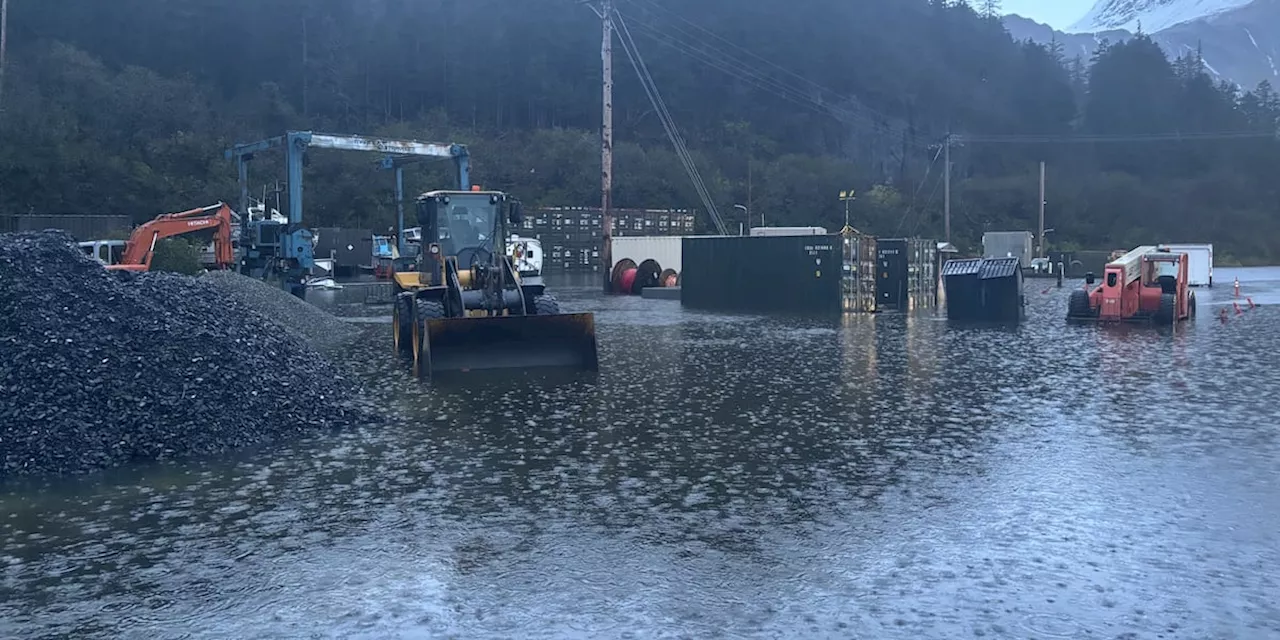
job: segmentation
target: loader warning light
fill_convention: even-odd
[[[478,192],[482,190],[480,185],[472,185],[471,187],[471,191],[476,192]]]

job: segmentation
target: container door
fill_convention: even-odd
[[[901,254],[901,250],[895,247],[890,249],[883,249],[880,256],[878,270],[879,308],[901,310],[905,301],[907,280],[906,256]]]

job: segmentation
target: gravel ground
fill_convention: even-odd
[[[332,348],[351,338],[357,331],[356,327],[268,282],[229,271],[211,271],[201,277],[231,297],[258,311],[273,321],[319,348]]]
[[[296,333],[283,330],[244,302],[256,296],[227,292],[236,285],[162,273],[133,274],[109,272],[79,252],[70,236],[57,230],[0,235],[0,404],[0,476],[85,472],[128,462],[204,455],[320,429],[345,427],[372,418],[361,403],[359,390]],[[306,322],[300,313],[291,323],[297,329]]]

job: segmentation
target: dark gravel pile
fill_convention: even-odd
[[[320,348],[329,348],[348,340],[358,331],[356,327],[272,284],[230,271],[211,271],[200,277],[222,290],[225,294],[238,300],[258,311],[286,329],[295,333]]]
[[[199,278],[157,273],[127,274],[109,272],[80,252],[63,232],[47,231],[0,235],[0,408],[0,479],[14,475],[83,472],[137,460],[152,460],[208,454],[316,430],[346,426],[369,418],[356,399],[358,390],[297,335],[283,330],[236,297]]]

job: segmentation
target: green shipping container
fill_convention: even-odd
[[[840,314],[842,308],[843,242],[839,235],[807,235],[803,236],[720,236],[684,237],[682,243],[681,305],[689,308],[720,311]]]

